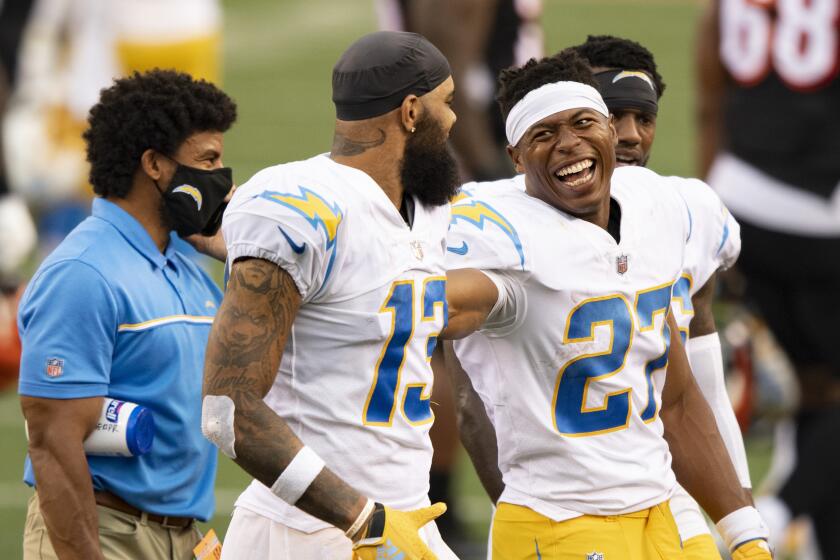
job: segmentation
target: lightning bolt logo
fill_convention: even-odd
[[[328,251],[335,243],[339,225],[343,217],[343,212],[337,204],[331,204],[313,191],[301,186],[300,189],[301,195],[271,191],[265,191],[256,196],[289,207],[304,217],[314,229],[321,229],[326,237]]]
[[[650,77],[646,73],[642,71],[624,70],[619,73],[613,78],[612,83],[615,83],[622,79],[634,77],[642,80],[648,84],[652,90],[656,91],[653,83]]]
[[[183,193],[193,198],[197,205],[197,209],[200,211],[203,202],[203,198],[200,191],[196,188],[187,184],[176,187],[171,193]]]
[[[450,199],[450,204],[454,205],[455,204],[471,197],[471,195],[468,191],[460,190]]]
[[[491,206],[482,201],[474,200],[467,202],[462,202],[467,199],[465,196],[461,203],[451,207],[451,223],[454,224],[459,220],[463,220],[474,225],[483,231],[486,223],[491,223],[497,226],[512,242],[519,256],[521,265],[524,271],[524,261],[525,259],[521,241],[516,230],[509,221]]]
[[[326,239],[326,248],[328,252],[335,247],[339,226],[345,214],[337,204],[331,204],[315,192],[299,185],[300,195],[272,191],[264,191],[253,198],[262,198],[287,207],[293,210],[305,218],[310,225],[316,230],[321,229]],[[333,250],[330,255],[322,286],[318,291],[319,292],[327,285],[335,260],[337,251]]]

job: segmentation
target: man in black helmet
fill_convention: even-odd
[[[454,87],[447,61],[436,48],[419,34],[383,31],[362,37],[345,51],[333,70],[333,96],[337,117],[331,152],[263,170],[238,190],[222,221],[231,278],[210,338],[206,362],[202,427],[205,435],[256,479],[238,499],[222,553],[223,559],[303,558],[455,558],[431,521],[446,511],[442,503],[430,507],[427,495],[432,448],[427,434],[434,418],[430,403],[432,375],[429,359],[446,318],[444,250],[449,218],[448,202],[458,186],[457,168],[445,142],[456,117],[450,108]]]

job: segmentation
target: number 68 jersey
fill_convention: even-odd
[[[583,514],[614,515],[640,510],[668,500],[676,483],[659,413],[669,346],[669,330],[665,322],[672,296],[672,287],[681,274],[685,246],[691,227],[687,208],[672,182],[644,168],[617,168],[612,178],[611,195],[621,208],[620,242],[598,226],[566,214],[517,188],[518,177],[505,183],[467,185],[453,206],[448,245],[447,268],[481,268],[507,295],[480,332],[455,343],[455,351],[486,406],[496,428],[500,468],[506,486],[500,501],[526,506],[558,522]]]
[[[429,359],[446,317],[445,296],[444,244],[449,220],[449,204],[432,208],[416,202],[412,229],[408,226],[382,190],[365,172],[336,163],[324,155],[263,170],[237,190],[222,220],[229,262],[248,257],[269,260],[290,273],[303,299],[292,326],[274,384],[265,400],[307,446],[313,447],[332,471],[363,494],[399,510],[426,506],[432,450],[428,434],[433,418],[430,402],[432,376]],[[301,531],[312,532],[330,526],[281,500],[255,480],[235,504]]]

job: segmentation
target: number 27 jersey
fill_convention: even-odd
[[[614,172],[610,194],[621,207],[620,243],[603,229],[558,210],[510,185],[474,185],[452,207],[447,268],[478,268],[488,273],[509,293],[508,304],[477,334],[455,343],[456,352],[493,417],[505,489],[500,501],[523,505],[559,522],[582,514],[612,515],[641,510],[668,499],[676,482],[659,412],[670,338],[665,320],[671,302],[672,288],[682,271],[684,250],[690,227],[687,208],[671,184],[657,174],[641,168],[621,168]]]
[[[394,508],[409,509],[426,505],[432,450],[428,435],[433,418],[430,402],[432,379],[429,357],[446,318],[445,297],[444,242],[449,220],[449,206],[427,207],[416,202],[413,227],[409,228],[380,187],[366,173],[337,163],[324,155],[263,170],[237,190],[224,218],[223,231],[231,262],[242,257],[263,258],[283,268],[295,280],[302,301],[289,335],[277,375],[265,402],[281,417],[304,443],[313,448],[336,474],[361,493]],[[301,531],[312,532],[329,526],[274,496],[265,486],[255,480],[236,502],[240,506]]]

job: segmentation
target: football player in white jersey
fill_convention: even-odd
[[[709,408],[691,374],[671,307],[673,287],[681,278],[686,243],[694,232],[690,212],[674,186],[684,179],[664,178],[637,166],[614,170],[616,133],[588,65],[572,51],[502,73],[500,96],[513,163],[524,176],[525,191],[496,183],[465,190],[453,206],[449,237],[448,281],[449,321],[445,337],[461,337],[480,327],[482,335],[456,342],[456,350],[474,358],[482,353],[480,364],[463,364],[481,375],[476,385],[495,424],[504,488],[493,521],[493,558],[682,558],[683,550],[668,504],[678,478],[713,518],[735,558],[771,558],[762,521],[744,493]]]
[[[692,235],[687,243],[683,273],[674,286],[672,306],[696,380],[714,413],[719,429],[743,487],[751,488],[743,439],[726,392],[720,345],[712,312],[716,269],[729,267],[736,260],[740,247],[739,226],[709,187],[700,181],[688,180],[674,182],[689,207],[692,217]],[[636,42],[612,36],[589,36],[585,42],[572,48],[589,62],[605,103],[610,111],[617,134],[616,157],[617,166],[628,165],[645,166],[649,159],[655,137],[658,102],[665,87],[651,52]],[[465,444],[480,476],[495,503],[504,487],[496,464],[495,441],[485,445],[495,434],[479,398],[454,356],[450,355],[447,361],[459,393]],[[721,559],[700,507],[679,485],[670,503],[687,558],[694,560]],[[482,189],[481,183],[466,188]],[[480,363],[479,357],[471,362]]]
[[[740,227],[712,189],[702,181],[690,180],[675,183],[692,214],[692,235],[687,244],[683,272],[674,286],[672,305],[675,320],[681,332],[694,376],[713,412],[720,432],[741,484],[745,489],[752,489],[742,435],[726,390],[721,347],[712,311],[716,271],[731,267],[740,252]],[[574,49],[590,63],[603,98],[612,115],[618,138],[616,149],[617,165],[647,165],[655,135],[658,103],[665,87],[651,52],[637,42],[610,36],[591,36]],[[670,502],[687,557],[691,560],[721,560],[716,545],[698,505],[679,485]]]
[[[454,87],[447,61],[436,48],[419,34],[381,31],[361,38],[346,50],[333,70],[333,95],[337,116],[332,152],[263,170],[238,189],[223,218],[231,277],[207,346],[202,427],[207,437],[256,479],[238,499],[221,555],[226,560],[399,557],[409,559],[455,558],[431,521],[446,510],[442,503],[430,507],[427,495],[432,450],[428,435],[434,416],[430,403],[432,375],[428,360],[446,320],[444,249],[449,217],[449,200],[457,188],[457,167],[445,144],[455,116],[450,107]]]

